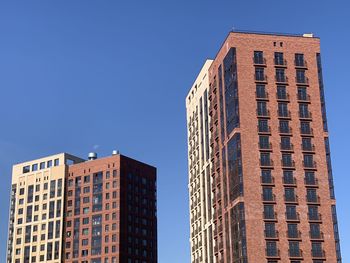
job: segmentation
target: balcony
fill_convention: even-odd
[[[296,84],[299,85],[309,85],[309,81],[307,77],[297,77],[296,79],[295,77]]]
[[[319,205],[320,203],[320,197],[318,196],[306,196],[306,200],[308,204]]]
[[[300,248],[299,250],[288,250],[289,258],[294,259],[302,259],[303,257],[303,252]]]
[[[297,204],[298,202],[298,196],[296,195],[292,196],[288,196],[284,195],[284,199],[285,203],[292,204]]]
[[[271,127],[269,126],[265,127],[261,127],[257,126],[257,129],[258,133],[265,134],[271,134]]]
[[[268,92],[259,92],[261,93],[255,92],[255,96],[257,100],[268,100]]]
[[[264,194],[261,195],[263,203],[276,203],[276,198],[275,194],[269,195],[262,195]]]
[[[291,127],[288,127],[288,129],[283,128],[279,127],[279,133],[282,135],[291,135],[293,130],[292,129]]]
[[[298,212],[294,213],[288,213],[284,214],[286,215],[286,221],[295,222],[300,222],[300,217]]]
[[[324,235],[322,231],[321,231],[317,233],[315,233],[309,232],[309,234],[310,240],[315,241],[323,241],[324,239]]]
[[[288,82],[288,78],[289,77],[285,76],[276,75],[275,78],[275,82],[279,84],[287,84]]]
[[[270,111],[266,109],[267,110],[260,110],[262,111],[257,110],[256,112],[258,117],[264,117],[269,118],[270,116]]]
[[[299,112],[299,117],[300,119],[304,119],[311,120],[312,118],[312,113],[310,112]]]
[[[306,69],[308,67],[307,65],[307,61],[305,60],[295,60],[294,63],[295,67],[298,68]]]
[[[288,111],[278,111],[277,114],[278,114],[278,118],[283,119],[290,119],[291,117],[291,113],[288,109]]]
[[[287,235],[288,239],[293,240],[301,240],[301,231],[291,232],[293,231],[286,231],[286,237]]]
[[[276,212],[272,213],[264,213],[263,211],[263,219],[266,221],[277,221],[277,214]]]
[[[326,254],[324,250],[311,250],[312,258],[315,259],[324,259],[326,258]]]
[[[277,230],[273,231],[266,231],[265,229],[264,233],[265,235],[265,239],[270,240],[278,240],[279,238],[279,232]]]
[[[260,158],[260,165],[261,167],[272,168],[274,164],[273,161],[274,160],[261,160]]]
[[[271,143],[265,144],[260,144],[259,142],[259,150],[271,151],[272,149],[272,144]]]
[[[307,145],[305,144],[306,145],[301,144],[302,151],[305,152],[315,152],[315,148],[314,144]]]
[[[293,160],[289,161],[285,161],[281,160],[281,166],[284,168],[294,169],[295,167],[295,161]]]
[[[297,185],[297,181],[294,177],[290,179],[283,178],[283,185],[286,186],[295,186]]]
[[[319,214],[309,214],[308,212],[308,220],[311,222],[322,222],[322,215],[318,213]]]
[[[276,92],[276,97],[277,101],[285,101],[289,102],[290,101],[290,97],[288,93],[283,94],[277,93]]]
[[[300,132],[302,136],[313,136],[313,128],[308,128],[310,129],[300,129]]]
[[[308,179],[304,178],[304,183],[306,187],[318,187],[318,179],[314,178],[312,179]]]
[[[266,83],[267,83],[267,76],[262,74],[255,74],[255,82]]]
[[[265,178],[261,177],[261,185],[270,186],[274,186],[275,184],[274,176],[273,178],[272,176],[269,178]]]
[[[312,169],[317,169],[317,166],[315,161],[311,162],[311,163],[309,162],[305,163],[307,162],[303,161],[303,165],[304,169],[310,169],[314,170]]]
[[[266,248],[265,253],[266,258],[273,259],[279,259],[280,257],[280,252],[277,248],[277,250],[269,250],[267,249]]]
[[[263,66],[265,65],[266,67],[266,59],[262,57],[253,57],[253,64],[256,65]]]
[[[280,142],[280,149],[281,151],[292,152],[294,151],[294,147],[293,144],[288,144],[290,145],[286,144],[281,144]]]
[[[279,59],[275,58],[274,61],[276,67],[287,67],[287,63],[286,59],[278,58]]]
[[[299,102],[311,102],[311,98],[310,95],[306,94],[302,94],[298,93],[297,96],[298,103]]]

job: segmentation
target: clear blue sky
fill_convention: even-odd
[[[325,85],[338,214],[344,262],[350,262],[350,222],[349,195],[350,178],[348,170],[350,142],[349,138],[350,122],[349,56],[350,26],[349,16],[350,4],[346,1],[291,1],[208,1],[204,0],[149,1],[0,1],[0,111],[1,115],[0,144],[0,168],[1,174],[0,195],[0,262],[5,262],[10,181],[12,164],[64,151],[84,157],[98,144],[98,155],[109,155],[113,149],[119,149],[122,153],[149,163],[158,166],[159,263],[177,263],[190,262],[189,249],[189,226],[187,180],[186,125],[184,99],[187,92],[206,58],[214,56],[231,28],[296,33],[313,32],[321,38]]]

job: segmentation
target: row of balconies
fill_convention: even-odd
[[[301,94],[297,93],[297,98],[298,102],[310,102],[311,100],[311,99],[310,95],[306,94]],[[290,100],[290,98],[289,93],[282,94],[278,93],[276,93],[276,100],[279,101],[284,101],[289,102]],[[259,100],[269,100],[269,93],[267,92],[263,92],[259,93],[255,92],[256,99]]]
[[[307,187],[318,187],[318,179],[308,179],[304,178],[304,185]],[[267,179],[261,177],[261,183],[262,185],[273,186],[275,185],[275,181],[274,177],[270,176],[272,177]],[[297,179],[293,178],[293,180],[291,181],[287,181],[283,179],[283,182],[284,186],[296,186],[297,184]]]
[[[253,64],[256,65],[261,66],[265,66],[267,65],[266,60],[266,58],[260,57],[253,57]],[[307,65],[307,61],[305,60],[294,60],[294,66],[297,68],[302,68],[306,69],[308,67]],[[287,67],[287,61],[284,59],[274,59],[274,65],[278,67]]]
[[[280,142],[280,150],[282,151],[286,151],[290,152],[291,150],[293,153],[294,149],[294,146],[291,142],[288,146],[288,144],[281,144]],[[315,148],[314,144],[309,145],[301,144],[301,150],[304,152],[315,152]],[[269,151],[272,150],[272,143],[271,143],[263,145],[259,144],[259,150]]]
[[[288,84],[289,82],[289,80],[287,76],[279,75],[275,75],[275,82],[278,84]],[[254,75],[255,79],[255,82],[266,83],[268,82],[268,76],[264,74],[256,74]],[[295,77],[295,84],[298,85],[309,85],[309,79],[306,77]]]
[[[260,110],[257,109],[256,111],[257,117],[271,118],[270,117],[270,110],[266,109]],[[288,109],[288,111],[277,111],[277,114],[278,118],[283,119],[290,119],[291,117],[291,113]],[[299,119],[304,120],[312,120],[312,113],[310,112],[299,112]]]
[[[270,159],[266,160],[265,158],[264,160],[260,159],[260,166],[263,168],[270,168],[274,166],[274,161]],[[294,169],[295,167],[295,161],[286,162],[286,161],[281,160],[281,166],[284,168]],[[314,161],[311,163],[306,163],[303,161],[302,160],[302,164],[305,170],[306,169],[317,169],[317,165],[315,161]]]
[[[266,249],[265,254],[266,258],[273,259],[279,259],[280,257],[280,250],[278,249],[274,250],[274,251]],[[288,250],[288,254],[291,259],[302,259],[303,257],[303,252],[300,248],[299,250]],[[326,258],[326,254],[324,250],[318,251],[318,250],[316,251],[312,250],[311,252],[312,258],[316,260],[319,259],[324,259]]]
[[[298,195],[290,196],[288,196],[284,195],[284,202],[287,204],[296,204],[299,202]],[[263,203],[276,203],[276,198],[275,194],[267,195],[263,195],[263,194],[261,195]],[[306,196],[306,202],[309,204],[314,204],[312,205],[318,204],[319,206],[320,202],[320,197],[318,196]]]
[[[291,214],[285,213],[285,220],[288,222],[300,222],[300,216],[298,212]],[[276,212],[272,213],[268,213],[268,214],[263,212],[263,219],[266,221],[277,221],[277,214]],[[308,212],[308,220],[311,222],[321,222],[322,220],[322,215],[318,213],[319,214],[309,214]]]

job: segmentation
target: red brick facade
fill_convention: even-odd
[[[320,52],[320,43],[318,38],[312,37],[240,33],[234,32],[227,37],[209,70],[211,89],[211,113],[212,119],[211,134],[213,138],[213,168],[215,221],[216,229],[214,237],[216,241],[215,254],[218,262],[341,262],[336,253],[336,237],[333,229],[332,208],[336,201],[330,197],[331,171],[330,163],[327,165],[325,140],[328,136],[326,126],[326,119],[322,117],[323,98],[321,69],[317,62],[317,56]],[[230,83],[230,73],[237,86],[239,124],[231,131],[227,127],[234,119],[228,120],[230,96],[225,85]],[[240,151],[241,163],[232,164],[233,169],[239,169],[232,174],[242,174],[240,178],[230,178],[229,174],[230,154],[227,150],[229,142],[236,134],[240,134],[240,145],[236,148]],[[288,205],[296,207],[298,217],[295,221],[286,219],[286,209]],[[272,205],[277,218],[266,219],[264,215],[264,205]],[[312,221],[308,216],[310,206],[316,206],[321,218]],[[230,70],[223,60],[233,47],[235,55]],[[276,230],[276,236],[266,237],[266,226],[267,222],[272,222]],[[310,236],[310,224],[319,225],[321,233],[317,238]],[[291,131],[288,135],[280,131],[280,120],[288,121]],[[291,149],[281,149],[281,137],[290,137]],[[312,129],[308,135],[301,134],[301,122],[308,122]],[[267,120],[269,130],[259,133],[258,120]],[[235,218],[233,210],[239,203],[243,204],[241,219]],[[261,153],[268,153],[272,162],[268,165],[260,163]],[[273,180],[264,183],[262,177],[262,170],[269,170]],[[289,237],[288,225],[297,224],[297,236]],[[316,179],[312,184],[306,183],[305,174],[314,172]],[[303,138],[311,138],[312,148],[306,150],[302,146]],[[283,174],[290,170],[293,175],[293,182],[286,183]],[[278,97],[277,86],[284,86],[286,91],[285,98]],[[317,197],[316,202],[312,202],[305,197],[316,192],[309,189],[316,189]],[[295,194],[295,201],[286,201],[286,190]],[[268,137],[268,146],[261,149],[258,141]],[[254,62],[254,51],[261,51],[262,60]],[[286,159],[293,157],[289,167],[282,163],[282,153]],[[257,84],[265,87],[265,95],[257,94]],[[272,198],[265,200],[262,192],[272,190]],[[282,53],[283,59],[275,64],[275,52]],[[267,106],[267,113],[258,115],[258,107]],[[303,62],[295,64],[296,54],[303,54]],[[232,191],[241,192],[232,201],[229,196]],[[238,237],[242,240],[236,252],[234,241]],[[298,69],[301,79],[304,70],[306,78],[301,82],[296,76]],[[232,185],[236,183],[243,188],[235,191]],[[283,79],[277,79],[275,75],[284,72]],[[306,108],[310,114],[308,116],[300,115]],[[298,95],[298,87],[301,93],[306,90],[306,99],[302,94]],[[311,159],[312,165],[303,163]],[[277,110],[285,112],[283,117]],[[303,143],[309,143],[310,139],[305,139]],[[266,249],[271,245],[272,253]],[[275,243],[277,253],[273,251]],[[255,75],[262,73],[260,77]]]
[[[150,166],[121,155],[115,155],[108,157],[89,161],[69,166],[66,190],[65,211],[65,221],[64,254],[65,262],[127,263],[132,262],[157,262],[157,231],[156,208],[156,169]]]

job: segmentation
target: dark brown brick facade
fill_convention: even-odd
[[[66,190],[65,211],[64,262],[120,263],[152,263],[157,262],[157,230],[156,207],[156,169],[150,166],[121,155],[112,156],[69,166]]]
[[[214,234],[216,242],[215,251],[217,262],[250,262],[254,263],[267,262],[341,262],[339,250],[337,257],[336,247],[340,244],[333,228],[336,219],[331,170],[329,158],[329,149],[325,145],[328,135],[325,116],[321,117],[324,104],[321,66],[317,59],[320,52],[320,43],[318,38],[312,37],[254,34],[233,32],[227,37],[209,70],[211,90],[211,133],[213,140],[212,149],[215,221],[216,229]],[[308,122],[311,127],[310,133],[301,132],[301,122]],[[280,131],[280,121],[288,121],[290,132]],[[290,213],[296,207],[296,219],[287,219],[287,205]],[[267,130],[258,130],[259,120],[267,121]],[[261,51],[262,57],[254,62],[254,51]],[[283,53],[283,58],[277,56],[277,66],[275,59],[275,52]],[[296,62],[296,54],[303,54],[303,59]],[[265,91],[259,90],[257,95],[257,85],[265,86]],[[274,216],[266,215],[271,207],[273,208]],[[271,179],[262,177],[262,173],[267,174],[271,173]],[[286,95],[281,87],[278,95],[277,86],[285,86]],[[270,155],[271,163],[266,163],[264,158]],[[274,234],[265,227],[275,227]],[[265,104],[267,112],[259,112]],[[315,180],[311,177],[305,178],[307,172],[310,177],[314,172]],[[280,145],[289,141],[291,146]],[[305,71],[305,79],[301,71]],[[313,233],[309,227],[315,228]],[[293,177],[288,177],[289,172]]]

